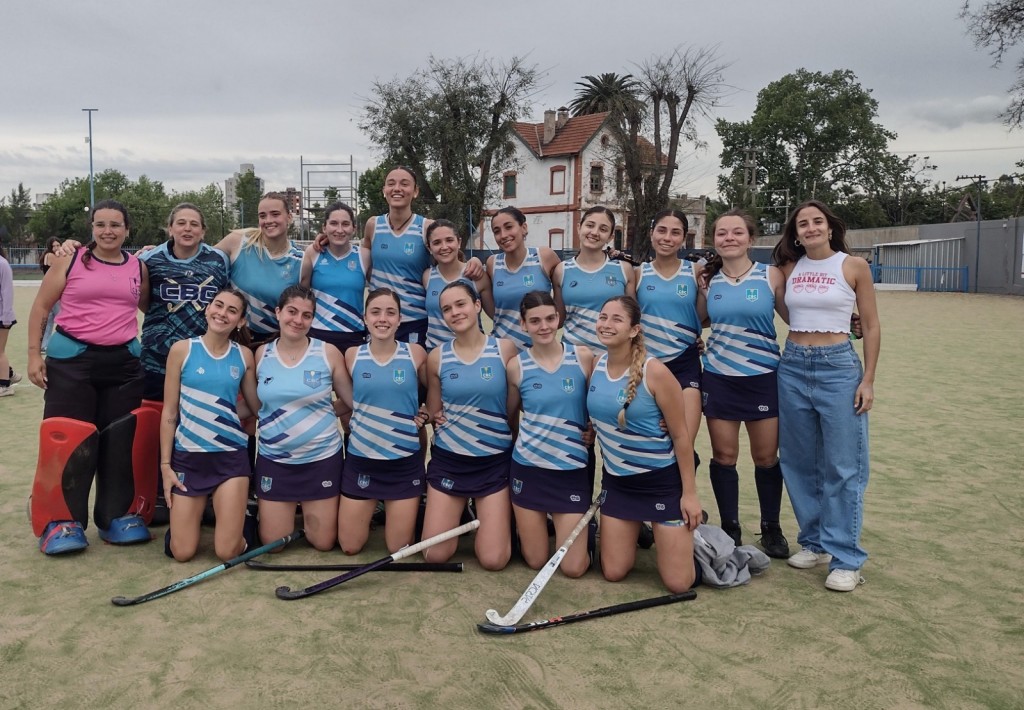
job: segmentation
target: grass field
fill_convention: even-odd
[[[824,590],[825,569],[798,572],[777,561],[747,587],[726,591],[700,589],[695,601],[520,636],[488,637],[474,630],[487,608],[508,609],[535,574],[517,561],[501,573],[485,573],[473,562],[468,538],[456,558],[466,561],[465,574],[371,574],[312,599],[282,603],[273,596],[276,585],[307,585],[325,576],[235,569],[174,595],[138,607],[115,608],[109,597],[142,594],[217,564],[208,547],[190,564],[165,559],[160,543],[120,549],[101,544],[90,527],[90,548],[82,555],[50,559],[39,553],[24,512],[36,458],[42,393],[25,381],[14,396],[0,400],[0,632],[0,708],[101,707],[219,707],[644,708],[1018,708],[1024,706],[1023,497],[1020,480],[1024,467],[1024,298],[887,292],[878,294],[884,339],[871,421],[872,463],[863,540],[871,558],[863,571],[868,583],[850,595]],[[662,594],[650,551],[640,553],[638,568],[623,583],[607,584],[595,571],[575,581],[555,576],[526,620]],[[24,369],[27,314],[35,288],[15,288],[19,323],[8,346],[16,369]],[[741,509],[747,542],[755,539],[757,512],[752,465],[741,460]],[[341,562],[341,552],[318,553],[299,543],[272,561]],[[702,503],[715,510],[704,466],[697,472]],[[379,532],[359,560],[370,561],[384,554]],[[797,534],[787,501],[782,522],[792,544]],[[711,452],[702,429],[696,447],[706,461]]]

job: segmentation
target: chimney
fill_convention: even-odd
[[[556,111],[548,109],[544,113],[544,123],[542,144],[548,144],[554,139],[556,131]]]
[[[556,129],[559,130],[565,125],[569,118],[569,112],[567,107],[563,106],[558,109],[557,114]]]

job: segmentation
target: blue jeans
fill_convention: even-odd
[[[860,360],[849,342],[826,346],[804,346],[787,342],[778,371],[780,461],[785,482],[799,527],[798,541],[802,547],[832,555],[831,569],[860,569],[868,556],[859,541],[863,517],[863,499],[869,475],[868,415],[855,413],[854,396],[864,373]]]

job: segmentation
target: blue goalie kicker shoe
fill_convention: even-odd
[[[101,528],[98,530],[100,538],[109,544],[126,545],[151,541],[151,535],[141,516],[131,514],[114,519],[109,529],[105,530]]]
[[[83,527],[80,523],[72,521],[56,521],[48,524],[39,540],[39,548],[46,555],[56,555],[84,550],[89,544],[86,538]]]

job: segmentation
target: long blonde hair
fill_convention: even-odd
[[[642,326],[640,325],[641,309],[635,297],[622,295],[609,298],[602,307],[612,302],[620,303],[629,318],[630,326],[638,328],[637,334],[633,337],[630,344],[631,356],[629,370],[629,376],[626,388],[626,398],[618,417],[618,424],[620,429],[626,429],[626,411],[636,395],[643,378],[644,366],[647,358],[647,354]]]
[[[262,228],[257,227],[243,230],[245,235],[242,244],[242,250],[251,249],[257,249],[257,258],[262,260],[264,255],[269,255],[270,252]],[[267,200],[280,200],[284,206],[285,211],[291,218],[291,210],[288,200],[284,194],[277,192],[268,192],[260,198],[260,202]]]

